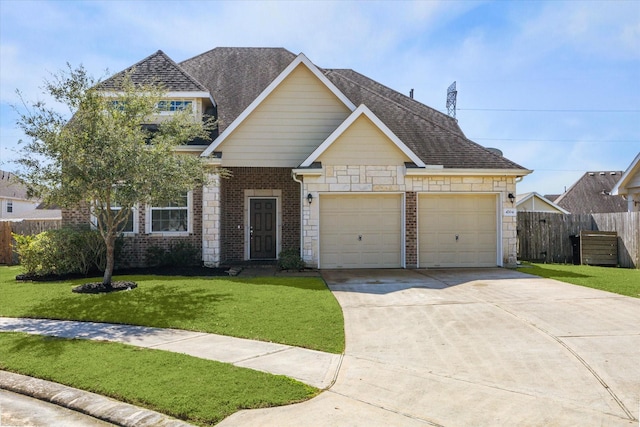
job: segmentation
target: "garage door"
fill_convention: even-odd
[[[497,232],[496,195],[420,195],[419,200],[418,224],[419,230],[419,267],[492,267],[497,265]]]
[[[320,268],[400,268],[402,264],[402,195],[320,195]]]

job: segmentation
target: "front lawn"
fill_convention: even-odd
[[[640,270],[618,268],[581,265],[525,263],[519,270],[521,272],[574,284],[593,288],[633,297],[640,298]]]
[[[0,316],[76,320],[127,324],[198,331],[280,343],[340,354],[344,349],[344,328],[341,308],[332,294],[321,279],[305,277],[275,277],[239,278],[165,276],[121,276],[114,279],[135,281],[139,285],[137,289],[107,294],[75,294],[70,289],[78,284],[99,280],[95,278],[50,282],[16,282],[15,276],[21,272],[20,267],[0,267]]]
[[[13,333],[0,333],[0,369],[45,379],[114,398],[121,401],[148,408],[196,424],[206,426],[215,424],[238,410],[285,405],[309,399],[318,393],[317,389],[283,376],[276,376],[231,365],[170,352],[140,348],[122,344],[79,340],[72,340]]]

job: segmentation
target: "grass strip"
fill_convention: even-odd
[[[583,286],[611,292],[632,297],[640,298],[640,270],[609,267],[603,267],[583,265],[551,264],[524,263],[522,268],[518,268],[521,272]]]
[[[318,394],[317,389],[286,377],[273,375],[222,363],[164,351],[139,348],[122,344],[64,339],[15,333],[0,333],[0,369],[52,381],[80,389],[111,397],[118,400],[157,411],[202,426],[213,425],[240,409],[260,408],[284,405],[306,400]]]
[[[54,282],[15,282],[15,276],[20,273],[20,267],[0,267],[0,316],[73,320],[127,324],[198,331],[279,343],[340,354],[344,349],[344,322],[341,308],[322,279],[310,277],[273,277],[239,278],[161,276],[121,276],[116,279],[136,281],[137,289],[106,294],[77,294],[71,292],[71,287],[97,279],[83,279]]]

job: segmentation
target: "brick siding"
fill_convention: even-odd
[[[406,192],[405,203],[405,208],[406,216],[405,220],[406,226],[405,249],[405,254],[406,268],[417,268],[418,264],[417,253],[417,197],[416,192]]]
[[[122,237],[123,246],[119,252],[116,261],[116,268],[143,267],[147,265],[146,259],[148,251],[151,247],[159,247],[166,250],[178,243],[188,243],[199,250],[197,260],[201,260],[202,232],[202,187],[193,191],[193,231],[187,236],[169,236],[157,234],[146,234],[146,210],[143,206],[137,210],[138,220],[138,233],[134,235],[126,235]],[[90,224],[90,209],[84,205],[76,209],[62,209],[62,226],[81,226]]]
[[[245,190],[281,190],[281,196],[282,238],[281,249],[294,249],[299,251],[300,243],[300,185],[291,178],[291,168],[270,168],[235,167],[227,168],[232,174],[231,178],[221,180],[220,192],[221,196],[221,262],[236,262],[245,260],[245,206]]]

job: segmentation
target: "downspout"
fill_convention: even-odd
[[[303,181],[298,179],[296,173],[292,170],[292,179],[296,182],[300,184],[300,243],[300,257],[304,260],[304,247],[303,249],[304,241],[304,222],[303,224],[304,215],[303,211],[304,205],[304,200]]]

